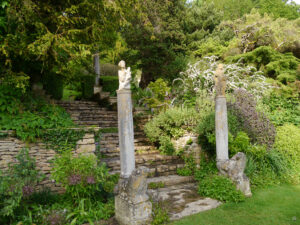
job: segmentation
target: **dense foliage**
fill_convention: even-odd
[[[17,161],[15,164],[11,164],[5,174],[0,174],[0,222],[4,224],[19,217],[16,212],[21,210],[24,206],[24,202],[34,193],[34,186],[39,182],[43,180],[44,176],[36,170],[35,160],[29,157],[28,149],[22,149],[16,157]]]
[[[229,152],[230,156],[243,151],[247,157],[246,175],[250,178],[252,189],[287,182],[298,183],[300,179],[300,136],[300,39],[299,4],[278,0],[196,0],[192,1],[178,0],[127,0],[123,1],[75,0],[65,1],[3,0],[0,5],[0,130],[12,130],[16,137],[28,142],[41,141],[59,153],[55,159],[52,178],[66,189],[66,194],[57,195],[45,190],[36,193],[32,187],[42,179],[27,151],[23,150],[18,156],[16,164],[10,166],[0,177],[0,224],[81,224],[111,217],[114,210],[111,190],[117,178],[109,175],[106,167],[93,156],[72,156],[71,151],[84,134],[83,130],[75,129],[70,117],[64,110],[33,95],[28,89],[40,84],[53,99],[97,99],[92,95],[95,78],[92,66],[92,57],[98,53],[100,57],[102,90],[114,95],[118,87],[117,62],[123,58],[132,69],[133,79],[132,89],[134,105],[147,107],[154,118],[145,125],[145,133],[162,154],[178,154],[185,160],[185,167],[178,169],[177,174],[188,176],[193,175],[199,183],[199,194],[225,201],[239,202],[245,199],[229,179],[216,175],[215,149],[214,74],[218,64],[223,63],[227,86],[226,95],[228,102]],[[187,133],[198,134],[198,139],[203,153],[200,169],[196,169],[195,158],[185,155],[187,147],[176,151],[173,142]],[[154,208],[154,224],[162,224],[168,221],[167,213],[159,206]],[[109,103],[102,101],[103,106]]]
[[[162,112],[159,114],[152,120],[146,124],[144,130],[149,140],[157,145],[162,153],[169,154],[174,154],[175,150],[173,145],[171,141],[172,137],[176,139],[182,136],[186,130],[192,131],[196,123],[198,117],[198,113],[194,109],[182,108],[172,108],[164,112]]]

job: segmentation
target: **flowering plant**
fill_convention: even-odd
[[[197,95],[201,90],[205,90],[212,95],[215,91],[214,76],[217,66],[219,63],[217,60],[218,56],[211,56],[209,57],[205,57],[197,62],[193,64],[189,64],[186,71],[180,73],[180,77],[174,80],[172,84],[176,85],[175,91],[177,100],[189,93],[193,95]],[[248,65],[246,66],[239,62],[235,63],[229,64],[224,64],[224,73],[226,77],[226,91],[230,93],[239,88],[245,89],[259,99],[265,93],[265,91],[270,89],[271,85],[266,82],[266,79],[261,71],[257,71],[255,67]]]
[[[98,191],[102,191],[101,188],[106,192],[110,192],[114,183],[110,180],[110,176],[106,167],[104,164],[98,164],[97,160],[95,155],[86,155],[72,156],[71,151],[67,151],[56,157],[53,168],[52,173],[52,178],[62,185],[66,190],[67,194],[71,195],[72,199],[76,201],[82,198],[88,198],[94,195]]]

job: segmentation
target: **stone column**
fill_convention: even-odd
[[[121,172],[121,176],[116,190],[118,195],[115,198],[115,216],[120,225],[145,225],[150,224],[151,219],[152,205],[146,192],[147,190],[147,175],[150,169],[142,167],[135,169],[134,141],[133,118],[131,94],[130,86],[131,76],[130,68],[126,69],[124,60],[119,63],[120,70],[118,71],[119,81],[119,90],[117,90],[118,118],[119,140],[120,156]]]
[[[229,159],[228,150],[228,129],[227,114],[226,97],[224,96],[218,96],[216,97],[215,106],[215,126],[216,132],[215,130],[216,136],[216,156],[217,162],[220,162],[225,161]]]
[[[100,64],[99,57],[99,53],[97,52],[94,56],[94,70],[96,75],[95,82],[95,86],[99,86],[100,72]]]
[[[224,75],[223,66],[222,64],[219,64],[215,74],[215,87],[216,91],[215,110],[215,122],[216,144],[216,153],[217,167],[220,173],[221,174],[230,178],[235,184],[237,189],[241,191],[244,195],[248,197],[252,196],[249,179],[244,173],[246,165],[246,155],[241,152],[238,153],[229,160],[228,139],[228,132],[227,109],[225,92],[226,88],[226,79]]]
[[[227,109],[225,93],[226,87],[226,79],[224,75],[223,66],[222,64],[219,64],[215,74],[215,88],[216,92],[215,107],[215,122],[216,144],[216,152],[217,158],[216,156],[217,163],[219,162],[223,162],[229,159],[228,152],[228,132],[227,113]]]
[[[128,178],[131,174],[135,168],[134,142],[134,138],[133,121],[132,109],[131,90],[126,89],[117,90],[118,117],[119,144],[120,152],[121,175],[122,178]]]

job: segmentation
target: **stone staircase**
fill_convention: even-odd
[[[118,126],[117,115],[117,111],[109,111],[105,108],[98,106],[100,105],[96,102],[88,101],[56,101],[55,103],[60,106],[66,109],[66,110],[71,116],[71,117],[75,123],[81,126],[87,127],[92,126],[103,128],[113,127],[117,127]]]
[[[158,201],[164,203],[171,219],[175,220],[185,216],[214,208],[221,204],[220,202],[207,198],[203,198],[197,194],[197,186],[192,176],[178,176],[176,173],[177,169],[184,167],[184,162],[181,158],[174,156],[161,155],[157,149],[149,142],[143,131],[145,123],[151,118],[144,110],[136,108],[134,114],[134,139],[135,151],[136,167],[147,166],[150,170],[147,181],[149,185],[148,193],[154,202]],[[117,111],[110,111],[105,108],[100,107],[97,102],[85,101],[58,101],[55,103],[65,108],[70,114],[74,122],[83,127],[112,128],[118,128]],[[105,128],[101,134],[100,143],[100,155],[102,162],[106,163],[112,174],[120,173],[120,153],[118,141],[118,133],[105,133]]]
[[[157,149],[152,145],[150,144],[143,131],[144,124],[151,118],[140,109],[135,112],[134,129],[135,130],[134,137],[136,161],[136,166],[147,166],[150,170],[149,177],[153,177],[175,175],[177,168],[182,168],[184,165],[184,161],[176,156],[161,155]],[[92,126],[102,128],[114,128],[118,127],[117,111],[109,111],[105,108],[100,107],[97,102],[87,101],[56,101],[56,104],[66,109],[75,123],[81,126],[88,127]],[[120,173],[120,156],[118,133],[101,133],[100,152],[102,160],[111,169],[111,173]]]

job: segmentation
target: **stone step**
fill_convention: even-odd
[[[93,115],[81,115],[78,117],[76,117],[80,120],[94,120],[101,121],[101,120],[105,121],[109,120],[114,121],[118,121],[116,116],[109,116]]]
[[[137,167],[142,165],[150,168],[154,168],[159,172],[165,172],[172,171],[176,172],[177,168],[180,168],[184,166],[184,161],[178,157],[176,156],[169,156],[157,154],[143,154],[139,155],[137,153],[135,159]],[[120,170],[120,160],[119,156],[114,158],[103,158],[101,161],[106,163],[107,166],[113,170]]]
[[[174,165],[169,165],[169,167],[168,167],[164,165],[150,166],[146,166],[150,169],[149,170],[148,178],[155,177],[165,176],[176,175],[177,173],[177,168],[181,168],[184,167],[184,164],[178,164]],[[112,169],[108,172],[111,174],[120,174],[120,168],[116,169]],[[137,167],[141,166],[145,166],[143,165],[136,165]]]
[[[100,145],[101,145],[105,146],[103,145],[118,144],[119,142],[119,141],[118,137],[107,138],[103,140],[103,136],[101,142],[100,140]],[[148,138],[144,137],[137,137],[139,138],[134,138],[134,143],[149,142]]]
[[[58,105],[98,105],[98,103],[94,101],[78,100],[54,100],[54,103]]]
[[[69,106],[65,105],[67,106],[61,106],[64,107],[66,110],[71,111],[81,111],[96,110],[109,111],[105,108],[103,108],[98,105],[99,106]]]
[[[150,183],[160,184],[164,186],[165,187],[172,186],[180,184],[194,183],[195,181],[193,176],[186,176],[172,175],[168,175],[170,176],[165,176],[153,177],[147,178],[147,182],[149,186]]]
[[[116,115],[117,117],[117,111],[113,111],[105,110],[102,108],[93,109],[85,110],[69,110],[67,107],[66,111],[75,115],[81,115],[79,114],[85,115],[92,114],[109,115]]]
[[[116,121],[105,121],[101,120],[97,121],[89,120],[78,120],[80,121],[75,121],[77,124],[82,125],[98,125],[100,127],[114,127],[118,126],[118,122]]]
[[[89,115],[96,116],[109,117],[113,117],[117,118],[117,116],[118,116],[116,111],[101,111],[95,110],[92,110],[88,111],[84,111],[84,112],[82,111],[78,113],[78,115],[85,116],[91,116]],[[73,114],[75,114],[74,112]]]
[[[113,148],[111,147],[100,147],[100,153],[101,153],[103,157],[108,158],[119,158],[120,156],[120,151],[118,147]],[[135,146],[135,154],[136,156],[142,154],[144,155],[149,154],[159,154],[159,151],[152,146]]]

